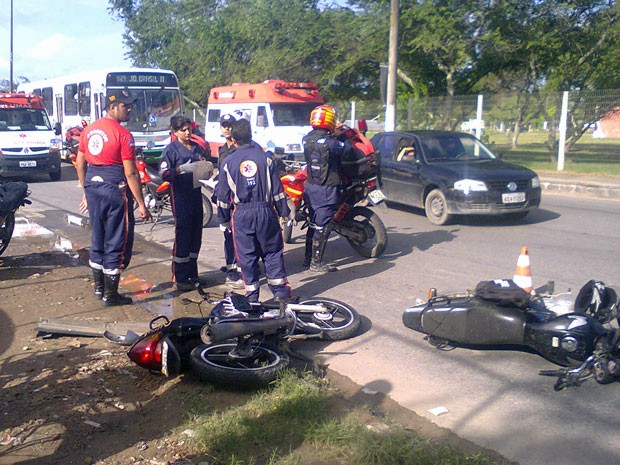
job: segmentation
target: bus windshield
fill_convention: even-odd
[[[131,118],[127,125],[127,129],[133,132],[154,132],[168,130],[170,127],[170,118],[181,114],[181,97],[178,89],[131,89],[130,94],[137,100],[132,109]]]
[[[22,108],[2,108],[0,111],[0,131],[48,131],[52,129],[46,113],[44,109]]]

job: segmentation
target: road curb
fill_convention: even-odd
[[[588,181],[572,182],[563,180],[551,179],[541,179],[541,186],[543,191],[551,194],[576,195],[596,198],[611,199],[620,199],[620,182],[618,185],[598,182],[594,181]]]

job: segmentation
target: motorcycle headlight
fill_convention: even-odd
[[[464,179],[458,181],[454,183],[454,189],[462,192],[466,195],[472,192],[484,192],[488,190],[488,189],[485,183],[481,181],[472,180],[468,179]]]
[[[540,186],[540,180],[538,176],[536,176],[531,180],[532,188],[539,188]]]

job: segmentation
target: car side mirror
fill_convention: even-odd
[[[56,122],[58,123],[55,123],[54,128],[55,135],[61,135],[62,131],[62,127],[60,122]]]

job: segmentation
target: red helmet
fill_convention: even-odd
[[[337,121],[336,111],[332,106],[328,105],[320,105],[312,110],[310,117],[310,125],[316,129],[320,128],[332,131],[335,129]]]

